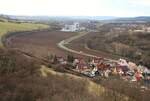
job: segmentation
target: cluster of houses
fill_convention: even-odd
[[[112,76],[118,76],[123,79],[129,81],[135,81],[133,82],[143,81],[149,83],[150,83],[150,71],[147,67],[140,65],[138,65],[130,61],[126,61],[125,59],[120,59],[116,61],[114,61],[102,58],[94,58],[88,61],[82,58],[75,58],[72,63],[68,62],[67,60],[62,57],[57,57],[57,61],[62,65],[71,64],[72,66],[72,70],[73,70],[89,77],[103,77],[108,78]]]
[[[101,76],[108,78],[108,77],[113,75],[117,75],[126,80],[135,81],[140,81],[144,80],[150,82],[150,70],[146,67],[141,65],[137,65],[134,63],[129,61],[128,63],[127,61],[123,59],[119,59],[119,60],[115,62],[113,61],[114,62],[107,60],[106,60],[102,58],[95,58],[88,62],[85,62],[84,59],[80,58],[82,59],[75,59],[72,65],[73,65],[75,69],[81,73],[83,73],[85,75],[90,77]]]

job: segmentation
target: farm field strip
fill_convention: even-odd
[[[56,44],[60,42],[62,40],[73,36],[77,33],[73,33],[67,32],[69,33],[57,31],[40,31],[38,32],[32,32],[28,34],[25,34],[15,35],[8,38],[7,39],[5,43],[6,43],[6,47],[16,49],[22,50],[24,52],[32,54],[38,57],[47,57],[49,53],[50,54],[57,55],[57,56],[61,56],[65,57],[68,52],[65,51],[60,49]]]
[[[5,22],[0,22],[0,46],[2,47],[3,46],[2,42],[1,38],[2,40],[2,37],[8,33],[12,32],[27,31],[37,30],[42,29],[46,29],[50,27],[48,25],[40,24],[26,23],[19,23]]]

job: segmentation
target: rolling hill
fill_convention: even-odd
[[[40,24],[28,23],[24,23],[16,22],[12,20],[11,21],[4,17],[0,17],[0,39],[1,41],[2,36],[10,32],[26,31],[32,31],[32,30],[45,29],[50,27],[48,25]],[[0,41],[0,46],[2,46],[2,42]]]

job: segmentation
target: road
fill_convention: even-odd
[[[60,48],[69,52],[77,54],[86,56],[91,57],[97,57],[97,56],[90,54],[78,51],[71,49],[65,46],[66,45],[73,41],[74,40],[75,40],[86,35],[87,33],[88,32],[83,32],[81,33],[80,33],[74,36],[67,39],[63,40],[57,44],[59,48]]]
[[[74,50],[67,47],[65,46],[68,44],[74,40],[75,40],[84,36],[89,33],[87,32],[82,32],[74,36],[67,39],[63,40],[57,44],[59,48],[60,48],[66,51],[77,54],[89,57],[90,57],[94,58],[92,57],[96,58],[100,58],[98,56],[87,53]],[[105,60],[112,61],[112,62],[116,62],[116,60],[108,59],[105,58]]]

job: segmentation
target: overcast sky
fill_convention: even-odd
[[[59,16],[121,16],[119,17],[128,16],[150,16],[150,0],[0,0],[0,14],[20,15],[40,15]]]

